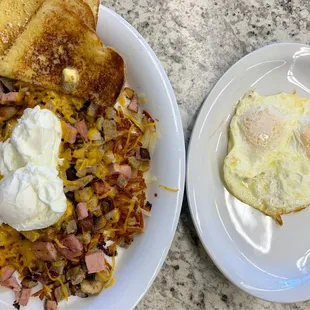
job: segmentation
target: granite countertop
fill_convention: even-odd
[[[165,68],[175,92],[181,112],[187,143],[194,122],[200,107],[204,99],[218,80],[229,67],[249,52],[273,42],[293,42],[310,43],[310,2],[306,0],[107,0],[102,3],[120,14],[140,32],[153,48]],[[161,271],[149,292],[137,307],[138,310],[149,309],[309,309],[310,302],[291,305],[274,304],[257,299],[244,293],[228,281],[215,266],[204,250],[195,231],[189,212],[188,205],[185,198],[179,225],[170,251]]]

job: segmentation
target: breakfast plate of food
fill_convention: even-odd
[[[271,301],[282,302],[296,302],[310,299],[310,239],[306,236],[310,235],[310,161],[310,78],[308,73],[310,66],[310,46],[291,43],[270,45],[253,52],[243,58],[228,70],[209,94],[202,107],[194,128],[190,142],[187,173],[187,191],[192,217],[201,240],[211,258],[228,279],[245,291],[257,297]]]
[[[1,0],[0,5],[0,304],[1,309],[27,308],[32,309],[132,309],[139,302],[154,280],[167,254],[175,232],[182,204],[185,173],[185,153],[183,132],[176,100],[168,79],[158,59],[139,33],[117,14],[99,4],[98,0],[34,0],[22,1]]]

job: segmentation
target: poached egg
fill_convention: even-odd
[[[23,231],[39,229],[55,224],[65,211],[67,206],[66,198],[63,189],[63,181],[58,177],[57,165],[61,163],[58,154],[62,136],[60,120],[53,112],[36,106],[34,109],[27,108],[14,128],[10,139],[0,144],[0,174],[5,177],[0,181],[0,224],[4,223],[8,224],[19,231]]]

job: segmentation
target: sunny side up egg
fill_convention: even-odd
[[[310,205],[310,99],[300,98],[295,94],[282,93],[270,96],[259,96],[256,92],[250,91],[238,103],[235,114],[232,118],[230,125],[228,152],[224,162],[224,178],[229,191],[241,201],[272,217],[281,225],[283,224],[281,215],[301,210]]]

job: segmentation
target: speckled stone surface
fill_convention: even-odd
[[[154,50],[165,68],[175,92],[181,112],[187,142],[192,127],[200,107],[204,99],[218,80],[229,67],[246,54],[258,48],[274,42],[293,42],[310,43],[310,1],[306,0],[108,0],[101,3],[117,12],[138,29]],[[138,310],[147,309],[281,309],[310,309],[310,302],[290,305],[274,304],[259,300],[244,293],[228,281],[213,264],[203,248],[197,236],[189,213],[187,201],[185,199],[180,221],[173,244],[162,270],[148,293],[137,307]]]

